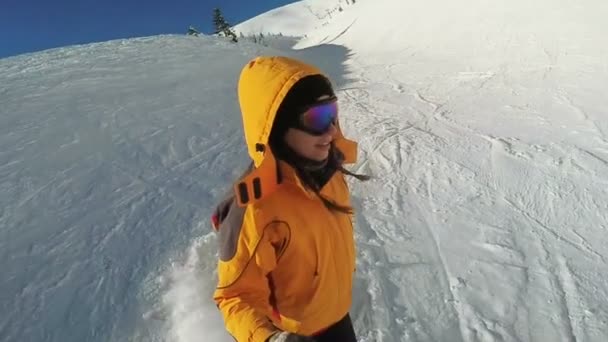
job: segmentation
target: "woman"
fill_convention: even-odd
[[[327,341],[354,342],[356,338],[349,314],[355,265],[355,252],[349,192],[344,174],[363,180],[368,178],[345,170],[342,164],[356,162],[356,143],[344,138],[338,126],[336,97],[329,81],[317,68],[293,59],[282,57],[259,57],[247,64],[241,74],[238,91],[248,152],[253,161],[252,168],[234,185],[234,194],[222,202],[213,216],[214,227],[219,231],[220,246],[218,268],[219,283],[213,297],[223,315],[227,331],[239,342]]]

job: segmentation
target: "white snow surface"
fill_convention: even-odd
[[[241,33],[284,33],[270,42],[281,51],[248,43],[233,44],[211,37],[159,36],[63,48],[0,60],[0,341],[230,341],[210,296],[215,285],[215,237],[208,224],[213,206],[247,162],[235,89],[241,66],[258,54],[287,54],[317,64],[333,78],[340,99],[341,121],[346,135],[360,142],[359,162],[351,169],[374,176],[367,184],[351,180],[356,218],[358,265],[352,314],[360,341],[608,341],[608,44],[608,2],[597,0],[423,1],[371,0],[306,0],[280,8],[236,26]]]

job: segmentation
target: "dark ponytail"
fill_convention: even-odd
[[[297,165],[292,165],[296,170],[299,177],[302,182],[307,188],[311,189],[329,210],[349,214],[353,214],[353,208],[349,206],[344,206],[334,202],[331,200],[326,198],[320,193],[321,189],[324,184],[320,184],[318,180],[314,177],[312,172],[308,171]],[[343,163],[344,157],[343,153],[332,144],[329,156],[326,164],[321,171],[326,175],[327,181],[336,172],[340,172],[345,175],[353,177],[361,181],[367,181],[371,179],[371,177],[367,175],[358,174],[350,171],[344,168]]]

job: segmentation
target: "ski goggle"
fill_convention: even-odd
[[[305,107],[299,116],[295,127],[312,135],[320,136],[328,132],[332,124],[337,124],[338,114],[337,97],[333,97],[308,107]]]

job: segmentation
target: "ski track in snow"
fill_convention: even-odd
[[[1,61],[0,74],[7,83],[1,83],[0,168],[0,247],[3,275],[0,303],[4,315],[0,323],[0,341],[117,341],[129,340],[162,341],[166,338],[184,340],[200,334],[201,329],[192,333],[187,317],[180,310],[186,300],[200,304],[206,319],[195,327],[212,329],[219,323],[217,310],[209,310],[209,292],[203,280],[200,297],[191,297],[189,291],[197,293],[199,277],[182,275],[188,267],[175,260],[197,260],[186,247],[209,228],[203,225],[217,194],[239,167],[237,155],[245,156],[242,138],[238,131],[238,114],[226,119],[217,113],[239,113],[234,99],[222,96],[228,83],[220,83],[212,88],[200,84],[199,77],[215,78],[239,74],[235,65],[242,65],[257,53],[256,49],[238,51],[228,43],[210,39],[193,40],[183,37],[153,37],[51,50],[45,53],[15,57],[20,63]],[[229,55],[228,63],[209,69],[193,54],[184,56],[182,51],[196,51],[210,58]],[[216,329],[209,336],[225,336],[225,332]]]
[[[404,244],[395,249],[389,247],[391,241],[418,239],[417,246],[423,246],[428,261],[417,263],[416,283],[430,272],[437,280],[431,293],[444,302],[444,321],[458,322],[458,329],[440,329],[447,335],[438,335],[429,327],[423,327],[424,334],[419,334],[416,317],[408,320],[404,331],[382,322],[402,321],[403,312],[395,309],[388,320],[385,313],[378,322],[381,331],[392,331],[393,335],[377,335],[375,340],[390,341],[399,339],[395,332],[403,331],[402,340],[530,341],[541,340],[572,341],[599,340],[605,328],[606,311],[590,311],[593,298],[584,297],[566,260],[590,262],[600,269],[606,269],[606,248],[597,242],[593,244],[575,229],[563,229],[569,225],[556,219],[551,225],[549,215],[557,213],[559,201],[574,192],[577,207],[606,219],[602,210],[608,202],[605,191],[595,196],[589,194],[587,189],[575,189],[570,179],[582,180],[589,185],[597,181],[606,184],[598,168],[607,171],[604,159],[576,146],[526,144],[517,138],[498,138],[450,118],[451,112],[442,104],[427,100],[419,91],[413,90],[408,99],[403,101],[405,107],[427,106],[426,111],[411,111],[410,117],[386,117],[400,115],[399,110],[386,107],[386,102],[373,98],[368,89],[353,97],[352,88],[344,91],[348,100],[353,102],[347,109],[353,123],[350,128],[360,133],[363,159],[359,163],[358,172],[369,172],[379,177],[371,186],[357,185],[358,193],[373,193],[361,208],[368,222],[357,227],[365,232],[359,240],[363,255],[379,255],[369,251],[379,248],[365,242],[370,240],[381,246],[384,252],[372,260],[380,264],[406,251],[417,250]],[[477,292],[467,287],[475,288],[475,273],[508,274],[500,277],[505,283],[496,282],[497,289],[504,284],[511,284],[512,296],[493,300],[499,302],[496,308],[482,308],[483,297],[503,294]],[[454,254],[450,247],[452,236],[447,227],[454,225],[453,218],[460,220],[467,216],[480,221],[465,229],[483,234],[465,243],[478,250],[472,256]],[[402,219],[406,227],[386,227],[387,221],[373,219],[389,213]],[[464,151],[475,149],[488,156],[487,160],[475,161],[459,158]],[[512,228],[482,223],[492,220],[496,210],[502,211],[501,220],[507,220]],[[394,296],[407,302],[406,288],[413,281],[404,279]],[[503,183],[513,169],[522,176],[521,184],[510,185]],[[468,259],[477,265],[469,265],[467,274],[459,274],[456,259]],[[526,177],[544,180],[546,188],[535,188],[534,181],[526,182]],[[408,85],[393,85],[392,89],[400,94],[407,94]],[[375,312],[384,312],[386,303],[371,302]],[[417,305],[411,302],[403,306],[408,317]],[[536,201],[538,195],[552,196],[554,201]],[[364,69],[369,75],[382,75],[379,69]],[[602,142],[604,137],[596,125],[591,125]],[[387,115],[377,119],[370,107]],[[363,117],[372,123],[365,127],[358,126]],[[537,206],[541,203],[548,204],[549,212],[543,213],[544,208]],[[485,213],[474,208],[480,204],[489,210]],[[379,234],[385,230],[401,235],[394,236]],[[428,159],[425,166],[419,163],[420,155]],[[588,227],[579,227],[592,236],[602,232],[591,233]],[[409,187],[396,190],[395,184],[405,184]],[[506,298],[518,298],[516,303],[508,303]],[[427,321],[437,322],[436,317],[426,316]],[[600,314],[594,321],[588,312]],[[531,328],[536,324],[544,325],[546,329]],[[574,207],[574,217],[583,218]],[[406,214],[403,209],[409,206],[414,209]],[[394,271],[387,271],[384,277],[389,278]],[[492,174],[483,174],[487,165]],[[484,82],[491,82],[494,76],[488,76]],[[454,195],[460,189],[468,193]],[[380,291],[370,285],[370,292]],[[469,234],[459,230],[453,230],[459,234]],[[470,197],[459,202],[465,194]],[[581,120],[590,122],[585,115]]]

